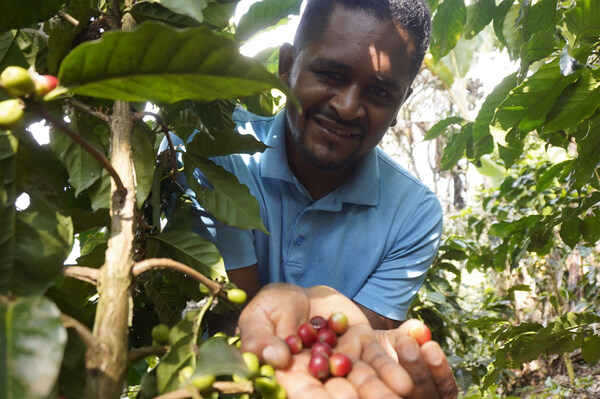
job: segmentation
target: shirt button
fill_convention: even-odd
[[[304,240],[302,236],[298,236],[296,240],[296,244],[299,246],[301,246]]]

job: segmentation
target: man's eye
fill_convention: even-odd
[[[386,97],[390,94],[388,92],[380,87],[376,86],[372,86],[370,90],[372,93],[379,97]]]
[[[337,72],[327,71],[322,71],[321,74],[326,77],[332,79],[336,80],[340,80],[342,79],[342,75],[341,74]]]

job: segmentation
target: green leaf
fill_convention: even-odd
[[[204,22],[218,29],[224,29],[228,27],[231,19],[235,12],[237,4],[237,0],[236,1],[228,2],[223,3],[214,1],[209,3],[207,7],[203,10],[204,16]]]
[[[541,0],[533,4],[529,10],[527,17],[523,23],[524,37],[526,40],[530,39],[532,34],[536,32],[547,32],[554,33],[560,17],[557,11],[557,0]]]
[[[32,24],[46,20],[55,15],[61,7],[63,0],[46,0],[42,1],[36,0],[3,0],[0,4],[0,33],[10,29],[17,28],[27,27]]]
[[[471,122],[464,126],[460,132],[453,135],[444,149],[444,153],[442,157],[441,164],[442,169],[447,170],[451,169],[459,160],[465,156],[465,151],[470,147],[468,143],[472,143],[472,131],[473,123]]]
[[[240,43],[247,40],[255,34],[264,29],[276,24],[281,20],[291,15],[298,15],[302,1],[300,0],[264,0],[252,4],[247,13],[242,16],[237,27],[235,37],[236,42]]]
[[[132,156],[135,170],[136,186],[136,197],[138,206],[141,206],[150,192],[153,183],[154,177],[155,162],[156,158],[153,144],[149,137],[148,127],[142,121],[134,124],[132,139]]]
[[[590,27],[595,27],[595,35],[598,35],[598,29],[600,26],[600,4],[594,0],[578,0],[571,9],[565,12],[565,21],[569,30],[577,36],[586,36]],[[590,37],[594,36],[594,31],[592,29]]]
[[[566,88],[566,89],[556,101],[545,122],[543,128],[544,133],[552,132],[565,129],[576,126],[593,115],[600,105],[600,80],[595,79],[588,70],[583,70],[581,78],[574,84]]]
[[[53,127],[51,130],[51,148],[64,165],[69,174],[69,182],[75,189],[75,196],[78,196],[81,192],[89,187],[101,178],[102,171],[102,167],[94,157],[80,145],[73,140],[63,132]],[[85,122],[81,121],[81,128],[79,125],[79,121],[75,115],[71,115],[71,119],[70,127],[93,146],[98,149],[102,148],[101,142],[90,130]]]
[[[9,290],[13,269],[15,253],[16,225],[16,213],[15,202],[17,197],[16,184],[16,176],[17,172],[16,163],[16,155],[19,144],[16,137],[9,131],[0,130],[0,293],[5,293]]]
[[[200,25],[198,21],[191,17],[174,12],[168,8],[158,3],[150,1],[141,1],[135,3],[131,9],[131,14],[135,19],[138,24],[140,24],[145,21],[152,20],[159,21],[175,27],[182,28],[196,25]]]
[[[576,72],[568,76],[563,76],[558,65],[558,59],[539,68],[537,72],[528,78],[520,85],[513,90],[500,106],[495,116],[503,128],[507,130],[517,125],[521,132],[529,132],[535,129],[542,124],[546,116],[551,110],[557,99],[567,86],[575,82],[581,74]]]
[[[207,0],[152,0],[159,3],[161,3],[165,7],[176,13],[184,15],[190,17],[199,22],[203,22],[204,19],[202,11],[207,5]]]
[[[560,226],[560,237],[569,247],[574,248],[580,242],[581,238],[581,234],[579,230],[580,218],[571,218],[573,219],[565,220]]]
[[[201,308],[188,311],[181,321],[172,328],[169,335],[170,350],[157,366],[157,385],[160,393],[167,392],[179,388],[178,373],[181,369],[187,366],[195,367],[196,361],[195,351],[201,333],[202,319],[210,303],[206,303]]]
[[[494,18],[493,24],[496,35],[501,42],[507,49],[512,59],[516,58],[518,50],[522,44],[521,41],[522,30],[518,23],[521,19],[521,7],[519,3],[516,3],[512,0],[504,0],[497,8]]]
[[[102,39],[80,45],[66,57],[60,67],[59,76],[61,84],[71,89],[72,93],[102,98],[138,102],[172,103],[187,99],[198,101],[211,101],[215,99],[243,97],[266,89],[277,88],[291,97],[295,98],[282,81],[265,70],[258,61],[241,56],[234,44],[224,37],[213,33],[204,27],[200,27],[178,30],[153,22],[147,22],[132,31],[113,31],[105,33]]]
[[[568,160],[570,161],[565,161],[554,165],[540,176],[537,181],[536,188],[536,192],[540,193],[550,187],[553,183],[555,178],[564,171],[564,170],[572,165],[572,161]]]
[[[433,18],[432,25],[434,34],[431,48],[433,56],[437,60],[446,55],[455,47],[463,32],[464,26],[467,16],[467,9],[463,0],[445,0],[438,8]]]
[[[491,136],[490,128],[497,108],[506,98],[517,83],[517,74],[515,73],[505,77],[493,90],[486,98],[482,105],[473,125],[473,140],[476,146],[474,157],[478,158],[485,153],[488,153],[489,148],[479,147],[478,144],[484,142],[486,138]]]
[[[580,222],[579,227],[583,239],[591,245],[595,245],[600,238],[600,211],[598,210],[588,215]]]
[[[23,297],[10,302],[0,296],[0,362],[0,397],[8,399],[44,399],[49,396],[57,380],[67,338],[66,332],[61,323],[60,312],[52,302],[43,297]]]
[[[600,159],[600,114],[596,114],[593,118],[583,123],[579,129],[586,133],[583,137],[577,141],[578,155],[573,164],[573,173],[570,177],[570,181],[573,187],[580,188],[589,183],[591,180],[596,178],[595,174],[598,167],[598,159]]]
[[[241,355],[239,350],[233,347],[227,343],[227,339],[223,337],[214,337],[203,342],[199,349],[197,365],[196,364],[195,375],[211,374],[217,376],[230,376],[235,374],[243,378],[247,378],[252,374],[246,365]]]
[[[17,213],[16,231],[15,262],[12,281],[12,292],[21,295],[35,295],[43,293],[60,273],[64,262],[71,250],[73,243],[73,228],[71,218],[63,215],[43,202],[33,199],[30,205],[26,210]]]
[[[465,34],[464,35],[466,39],[472,39],[488,25],[493,19],[496,8],[495,0],[478,0],[467,7],[467,17],[464,29]]]
[[[223,277],[226,275],[222,259],[216,247],[210,242],[194,232],[187,230],[183,231],[182,230],[165,232],[159,235],[149,236],[147,241],[156,241],[169,254],[171,258],[187,265],[204,274],[214,279]]]
[[[221,222],[231,226],[235,226],[244,229],[256,229],[268,234],[260,216],[260,207],[258,201],[252,195],[247,186],[239,182],[236,176],[210,160],[185,153],[183,155],[188,185],[195,192],[197,201],[201,204],[204,209],[210,213]],[[196,167],[204,174],[211,184],[213,188],[201,187],[192,173]]]
[[[201,157],[211,157],[231,154],[236,153],[253,154],[257,152],[262,152],[268,147],[253,136],[248,134],[240,134],[234,130],[226,130],[218,131],[212,130],[210,134],[198,132],[190,143],[186,144],[186,151],[193,155]]]
[[[110,201],[111,179],[109,173],[104,169],[102,169],[101,174],[101,178],[92,185],[88,190],[89,195],[91,203],[91,207],[94,212],[103,209],[109,209],[110,205]]]
[[[526,41],[522,46],[520,50],[521,60],[521,74],[524,74],[528,69],[530,64],[534,62],[542,59],[552,54],[557,48],[557,42],[555,34],[553,32],[544,31],[540,32],[534,32],[530,40]]]
[[[465,119],[459,116],[452,116],[444,119],[440,121],[433,125],[425,135],[424,140],[432,140],[436,138],[447,131],[447,128],[451,125],[459,124],[462,128],[465,122]]]
[[[492,225],[489,230],[489,234],[495,236],[504,237],[508,237],[515,233],[528,230],[532,228],[535,224],[541,221],[543,217],[539,215],[530,215],[514,221],[506,222],[498,222]]]

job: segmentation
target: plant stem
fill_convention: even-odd
[[[27,102],[26,109],[39,115],[47,121],[66,134],[73,140],[89,153],[99,162],[102,167],[106,169],[113,179],[121,196],[125,198],[127,192],[119,175],[113,167],[107,157],[78,134],[71,129],[68,125],[45,108],[42,104],[35,102]]]
[[[147,271],[155,269],[172,269],[189,276],[199,282],[203,283],[210,289],[211,293],[227,303],[229,307],[238,314],[240,313],[240,309],[237,305],[232,303],[228,300],[226,295],[223,291],[223,286],[207,277],[194,269],[184,264],[168,258],[149,258],[136,263],[133,268],[132,271],[133,276],[136,277]]]
[[[67,277],[71,277],[97,286],[98,276],[98,270],[93,268],[88,267],[76,266],[67,266],[63,271],[63,275]]]
[[[563,357],[571,385],[575,387],[575,374],[573,364],[569,353],[565,353],[564,352]]]

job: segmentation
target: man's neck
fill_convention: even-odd
[[[315,202],[316,201],[326,196],[344,183],[349,177],[354,169],[353,165],[335,170],[327,171],[322,170],[316,167],[304,159],[302,155],[298,150],[289,134],[286,131],[286,153],[289,166],[293,174],[309,193]]]

